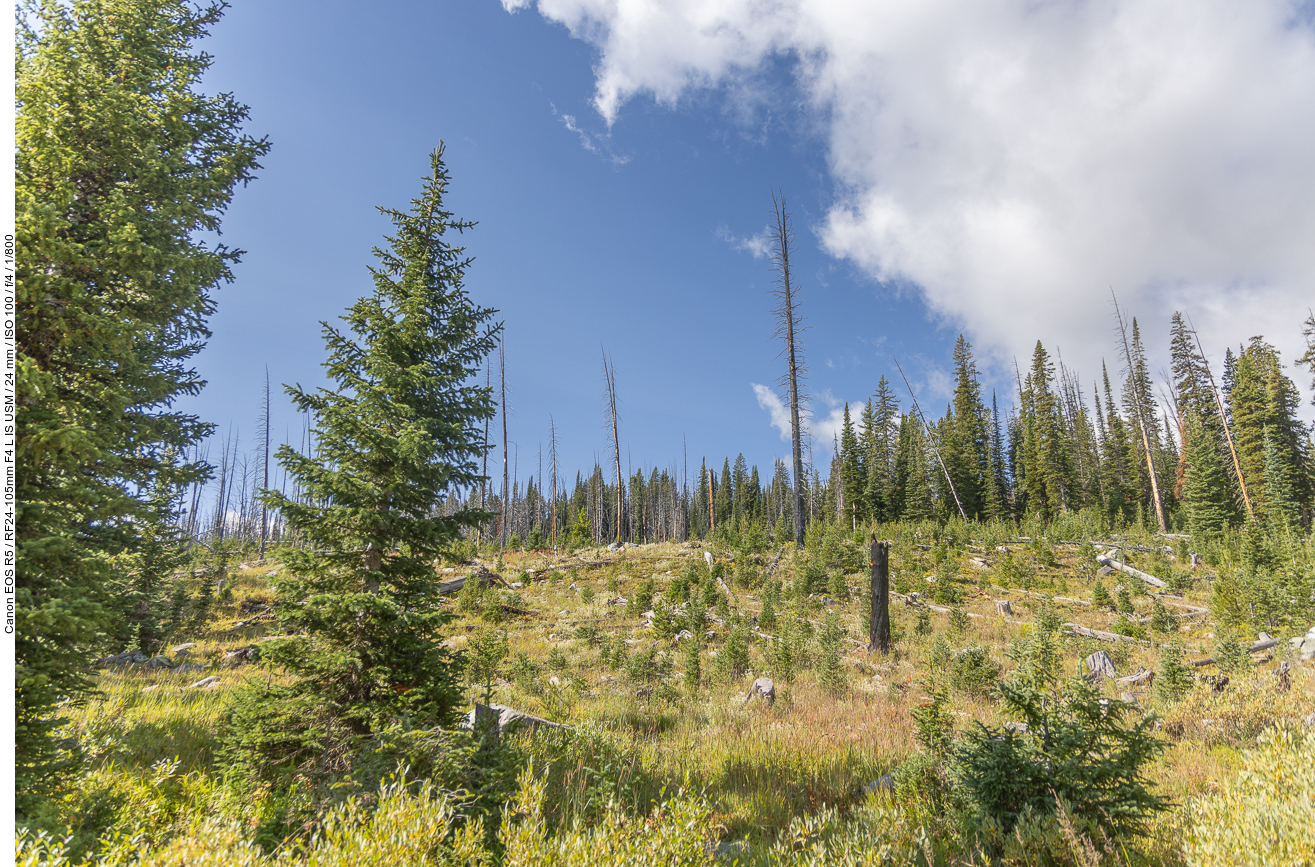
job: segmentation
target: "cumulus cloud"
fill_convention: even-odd
[[[756,234],[746,237],[741,237],[734,234],[725,224],[719,226],[716,232],[718,239],[725,242],[738,251],[750,253],[756,260],[768,257],[771,253],[772,236],[770,227],[766,227]]]
[[[843,427],[844,404],[827,389],[816,396],[827,405],[826,414],[820,416],[814,413],[807,404],[801,407],[801,420],[805,435],[811,439],[815,448],[827,454],[831,453],[834,443],[839,440]],[[775,391],[766,385],[751,383],[759,407],[768,413],[771,426],[777,429],[783,441],[791,441],[791,422],[789,408]],[[851,421],[857,433],[862,431],[861,410],[857,404],[851,404]]]
[[[1092,375],[1098,356],[1111,354],[1110,289],[1154,330],[1149,348],[1168,344],[1159,332],[1172,309],[1190,311],[1208,347],[1218,348],[1263,332],[1291,360],[1300,348],[1299,326],[1315,287],[1315,75],[1315,30],[1309,5],[1295,0],[1041,0],[925,0],[674,0],[623,4],[610,0],[502,0],[508,11],[531,6],[599,49],[594,106],[611,125],[628,99],[643,94],[672,107],[691,91],[718,87],[735,95],[768,63],[792,62],[798,84],[826,130],[836,200],[817,230],[829,253],[855,263],[877,281],[915,285],[934,314],[966,330],[987,356],[1026,358],[1038,337]]]

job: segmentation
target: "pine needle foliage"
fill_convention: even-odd
[[[271,768],[333,773],[326,756],[349,755],[355,742],[380,726],[397,723],[419,728],[451,722],[459,697],[459,666],[439,641],[449,615],[436,604],[438,579],[432,564],[465,528],[476,529],[489,515],[470,507],[445,516],[437,510],[447,491],[478,485],[484,421],[495,413],[491,392],[474,378],[497,338],[492,311],[475,305],[462,285],[469,259],[446,236],[472,227],[442,207],[449,180],[441,145],[431,154],[431,173],[409,212],[381,209],[392,221],[396,232],[377,254],[373,291],[348,309],[345,331],[323,323],[332,388],[286,388],[295,405],[315,419],[318,453],[310,457],[284,445],[277,457],[305,496],[296,501],[275,491],[264,491],[263,502],[280,511],[307,549],[286,552],[287,576],[276,582],[281,631],[297,637],[267,642],[266,658],[298,677],[291,686],[276,688],[233,713],[231,742],[262,777]]]
[[[15,614],[17,801],[22,816],[77,762],[52,732],[62,724],[58,711],[84,699],[90,689],[86,663],[118,623],[123,601],[139,597],[120,592],[127,572],[111,559],[138,546],[142,528],[160,515],[150,496],[206,478],[208,466],[179,457],[211,431],[209,425],[170,406],[178,397],[197,393],[203,384],[188,361],[204,345],[214,289],[228,280],[241,252],[211,241],[237,184],[248,181],[269,144],[240,134],[248,110],[230,95],[207,96],[196,89],[212,58],[194,47],[222,14],[222,4],[190,4],[160,0],[52,0],[20,4],[16,22],[14,146],[16,430]]]

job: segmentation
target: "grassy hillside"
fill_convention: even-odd
[[[19,855],[22,863],[102,858],[110,863],[613,863],[986,863],[1255,863],[1257,840],[1285,863],[1315,863],[1309,762],[1315,743],[1315,666],[1294,656],[1286,642],[1312,625],[1289,617],[1267,629],[1283,643],[1253,655],[1244,651],[1258,636],[1216,629],[1217,584],[1233,572],[1241,541],[1220,543],[1193,569],[1186,540],[1137,535],[1099,538],[1022,538],[1006,526],[890,525],[893,653],[867,653],[866,554],[860,539],[826,537],[808,551],[766,546],[757,551],[699,542],[565,552],[491,552],[467,565],[438,567],[443,578],[469,577],[463,588],[433,601],[452,610],[448,644],[485,663],[485,675],[471,674],[468,693],[569,727],[495,736],[461,731],[380,735],[376,754],[359,757],[348,774],[280,793],[222,772],[215,753],[227,710],[285,675],[240,652],[278,631],[270,582],[278,560],[238,565],[214,601],[171,639],[167,661],[101,667],[96,699],[73,710],[65,736],[79,741],[90,761]],[[1158,677],[1131,685],[1100,676],[1094,686],[1109,703],[1127,703],[1126,726],[1148,717],[1164,747],[1141,771],[1171,806],[1134,834],[1108,839],[1061,808],[1049,817],[1027,815],[1004,837],[983,832],[926,735],[929,711],[963,734],[1013,721],[997,689],[1025,663],[1030,637],[1044,619],[1061,624],[1055,647],[1064,679],[1086,673],[1083,658],[1104,650],[1122,678],[1145,668]],[[1163,592],[1123,572],[1101,574],[1096,555],[1117,548],[1124,562],[1167,582]],[[1278,551],[1291,572],[1311,576],[1312,543],[1295,539]],[[1185,662],[1215,656],[1218,663],[1187,667],[1188,681],[1175,691],[1165,660],[1180,651]],[[774,679],[776,702],[744,701],[755,677]],[[183,579],[196,602],[208,575],[202,565]],[[1287,689],[1274,671],[1288,662]]]

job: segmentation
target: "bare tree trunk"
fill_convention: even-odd
[[[870,547],[871,568],[870,581],[870,595],[871,599],[869,631],[870,642],[868,648],[869,652],[879,651],[884,655],[889,652],[891,640],[889,612],[889,543],[878,542],[873,532]]]
[[[798,303],[795,297],[796,287],[792,286],[789,259],[793,238],[784,193],[778,199],[775,192],[772,197],[775,221],[776,262],[779,278],[778,288],[775,293],[778,303],[775,313],[778,320],[776,335],[785,339],[788,361],[788,386],[790,402],[792,443],[795,483],[795,493],[793,506],[795,539],[797,546],[804,545],[804,523],[803,490],[804,477],[801,434],[801,398],[798,381],[803,377],[802,352],[796,341]]]
[[[500,546],[505,550],[507,541],[507,504],[509,479],[506,393],[505,370],[505,331],[499,342],[500,387],[501,395],[501,408],[503,443],[503,494],[501,504]]]
[[[1145,452],[1158,526],[1161,533],[1167,532],[1167,526],[1152,454],[1149,441],[1148,428],[1143,409],[1144,395],[1133,394],[1133,402],[1137,409],[1138,419]],[[1135,385],[1137,381],[1126,330],[1117,301],[1112,292],[1116,314],[1130,377]]]
[[[619,436],[618,425],[615,375],[614,366],[603,349],[603,360],[608,406],[610,414],[612,442],[613,446],[615,463],[616,491],[615,522],[614,532],[615,542],[622,542],[622,511],[623,483],[619,452]]]
[[[928,443],[941,467],[949,487],[964,521],[968,520],[964,509],[958,497],[948,470],[936,445],[933,432],[920,409],[914,393],[897,360],[896,359],[897,368],[909,391],[915,411],[922,422],[923,426],[927,433]]]
[[[485,418],[484,439],[482,454],[482,464],[480,488],[480,510],[484,512],[487,508],[487,493],[488,479],[487,466],[489,446],[489,419]],[[491,389],[491,359],[487,359],[486,364],[486,389]],[[479,531],[480,540],[483,541],[483,523],[481,523]]]
[[[1226,413],[1219,390],[1215,383],[1209,363],[1205,362],[1207,372],[1220,414],[1220,420],[1225,432],[1236,474],[1248,513],[1248,517],[1254,520],[1253,506],[1246,487]],[[1203,361],[1205,357],[1199,338],[1189,318],[1189,323]]]
[[[555,551],[557,546],[558,536],[557,497],[557,472],[558,468],[557,455],[557,439],[555,431],[555,422],[550,414],[550,451],[551,489],[552,533],[552,545]]]
[[[270,390],[268,366],[266,364],[266,370],[263,412],[261,422],[263,429],[264,446],[263,463],[262,490],[268,489],[269,483],[270,422]],[[264,560],[267,535],[267,508],[262,499],[261,508],[261,521],[259,551],[258,557]]]

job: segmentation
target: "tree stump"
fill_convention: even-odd
[[[889,603],[889,543],[877,541],[873,532],[870,547],[871,568],[870,583],[871,607],[868,652],[880,651],[884,655],[889,652],[891,639],[890,634]]]

